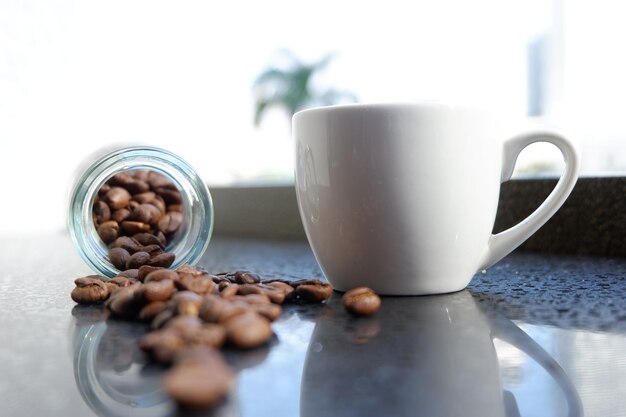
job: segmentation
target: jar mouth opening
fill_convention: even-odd
[[[120,272],[108,259],[108,245],[100,238],[94,221],[93,206],[99,191],[110,178],[119,173],[140,170],[154,171],[162,175],[174,184],[182,197],[183,220],[180,227],[169,239],[165,250],[176,255],[175,261],[169,268],[176,268],[184,264],[196,264],[208,245],[213,227],[212,203],[209,191],[206,185],[186,162],[174,154],[159,148],[147,147],[133,147],[114,151],[101,158],[89,167],[78,181],[72,193],[68,223],[68,227],[73,240],[83,260],[93,269],[103,275],[110,277],[115,276]]]

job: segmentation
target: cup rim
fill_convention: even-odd
[[[460,111],[462,112],[473,111],[471,112],[493,113],[490,108],[476,104],[468,104],[442,101],[438,100],[418,100],[407,102],[367,102],[357,103],[339,104],[324,106],[319,106],[303,109],[296,112],[292,117],[292,121],[309,114],[350,111],[360,111],[364,110],[375,111],[396,109],[433,109],[443,111],[456,112]]]

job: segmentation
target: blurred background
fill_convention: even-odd
[[[0,0],[0,182],[3,197],[0,212],[0,237],[60,230],[64,227],[66,195],[77,166],[89,153],[111,143],[138,142],[164,147],[187,159],[212,186],[292,184],[294,155],[289,122],[292,112],[312,105],[353,102],[440,100],[491,106],[501,112],[511,131],[537,125],[560,128],[576,139],[583,153],[583,176],[620,175],[626,172],[626,124],[623,99],[626,95],[625,3],[611,0],[581,1],[574,0],[376,1],[368,2],[319,0],[315,2],[272,0],[260,2],[209,2],[26,0]],[[523,151],[515,176],[556,176],[561,169],[559,152],[541,143]]]

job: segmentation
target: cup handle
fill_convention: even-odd
[[[518,157],[521,151],[530,144],[538,142],[546,142],[554,144],[562,153],[565,161],[565,169],[555,188],[541,205],[525,219],[516,225],[506,230],[491,236],[488,243],[488,250],[479,269],[484,269],[494,264],[516,248],[534,233],[556,213],[571,192],[577,180],[580,167],[580,161],[579,156],[573,144],[563,136],[552,132],[542,131],[524,133],[505,141],[503,148],[503,162],[501,174],[501,183],[508,181],[511,177]]]
[[[564,393],[566,401],[568,405],[567,417],[582,417],[584,414],[582,402],[576,389],[562,367],[535,341],[526,333],[511,321],[503,317],[498,316],[491,319],[492,331],[492,339],[496,338],[506,342],[515,347],[523,352],[540,365],[554,380]]]

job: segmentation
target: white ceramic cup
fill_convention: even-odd
[[[542,226],[561,206],[575,185],[579,169],[579,156],[570,141],[553,132],[532,132],[519,135],[502,142],[499,138],[494,113],[481,109],[430,102],[409,104],[361,104],[324,107],[300,111],[293,116],[293,134],[296,146],[296,189],[300,212],[310,245],[325,276],[338,290],[345,291],[358,286],[367,286],[382,294],[395,295],[415,295],[453,292],[465,288],[475,273],[493,264],[512,251]],[[561,149],[565,162],[565,170],[553,191],[538,209],[519,224],[496,235],[492,235],[501,183],[510,179],[518,154],[533,142],[549,142]]]

